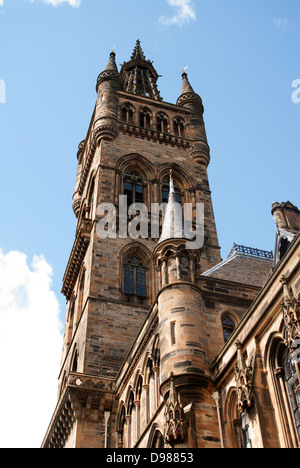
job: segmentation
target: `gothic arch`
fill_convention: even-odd
[[[125,422],[126,414],[126,409],[124,401],[122,400],[119,405],[119,409],[117,415],[118,413],[117,420],[117,424],[116,431],[118,432],[123,431],[124,426]]]
[[[172,171],[172,175],[174,182],[174,184],[186,190],[192,189],[195,184],[194,177],[193,175],[188,173],[185,169],[177,164],[173,163],[174,164],[166,164],[161,167],[157,174],[157,178],[160,183],[162,183],[166,180],[169,180],[170,174],[171,169]]]
[[[153,358],[150,352],[147,352],[144,360],[143,369],[143,374],[144,382],[147,386],[149,383],[149,381],[151,370],[153,366]]]
[[[92,218],[93,212],[96,202],[96,180],[95,171],[93,171],[90,177],[87,190],[85,199],[85,203],[84,216],[87,218]]]
[[[229,310],[225,310],[227,311],[222,311],[219,316],[219,321],[222,332],[225,342],[229,339],[229,335],[226,340],[226,336],[225,330],[226,326],[226,319],[228,323],[228,330],[229,328],[229,321],[231,321],[232,325],[232,334],[237,327],[239,322],[239,320],[235,314],[231,311]]]
[[[159,425],[156,423],[152,426],[149,437],[147,448],[154,448],[158,449],[160,448],[164,448],[164,441],[163,432]]]
[[[156,127],[158,132],[168,134],[166,133],[170,133],[170,121],[169,117],[165,112],[159,111],[158,111],[156,115]]]
[[[278,354],[281,346],[284,346],[283,338],[282,334],[283,326],[283,321],[282,321],[279,332],[275,332],[270,334],[266,343],[264,357],[264,364],[265,368],[271,371],[273,368],[277,368],[279,366],[278,359]]]
[[[137,393],[138,385],[140,378],[144,379],[143,378],[142,370],[140,369],[141,368],[137,369],[135,374],[133,382],[133,386],[132,387],[135,393],[135,396]]]
[[[155,174],[154,169],[152,165],[145,157],[141,155],[136,153],[131,153],[133,154],[128,154],[123,156],[117,161],[116,165],[116,169],[122,173],[120,174],[128,174],[133,171],[137,172],[139,176],[143,179],[150,181],[155,178]]]
[[[125,400],[124,405],[125,403],[126,413],[127,416],[128,412],[128,406],[130,402],[130,400],[132,396],[132,393],[134,398],[134,389],[132,385],[129,385],[127,391]]]
[[[147,129],[148,129],[152,128],[153,124],[153,115],[151,111],[148,107],[144,106],[139,108],[139,123],[140,127]]]
[[[77,372],[78,370],[79,353],[78,349],[78,345],[76,342],[74,346],[70,363],[70,371],[73,372]]]
[[[166,164],[161,167],[157,174],[158,183],[160,190],[160,194],[159,199],[161,203],[163,201],[162,190],[163,192],[163,187],[168,186],[170,178],[170,173],[172,170],[172,176],[175,188],[176,193],[180,195],[181,199],[181,203],[191,203],[192,200],[190,192],[195,185],[194,181],[194,177],[192,174],[188,174],[182,167],[177,164],[173,163],[174,164]]]
[[[238,406],[238,402],[237,389],[234,387],[230,387],[228,391],[225,399],[224,410],[224,418],[226,422],[226,429],[228,444],[229,448],[242,448],[243,446],[241,426],[241,415]]]
[[[125,102],[122,106],[121,111],[121,119],[123,123],[127,124],[131,124],[135,125],[136,123],[136,110],[134,106],[130,103],[129,102]]]
[[[280,326],[281,332],[271,334],[266,344],[266,349],[264,361],[265,367],[268,371],[271,380],[270,385],[273,391],[270,392],[272,398],[274,398],[273,405],[275,410],[278,427],[283,439],[284,448],[297,448],[299,445],[299,437],[296,430],[295,417],[292,406],[291,399],[288,389],[288,381],[285,368],[283,362],[285,353],[288,353],[288,349],[283,338],[283,321]]]
[[[153,362],[155,367],[159,367],[160,361],[160,340],[159,335],[158,333],[155,337],[153,344],[152,351],[151,355],[152,353]]]
[[[140,261],[142,266],[145,268],[146,296],[148,302],[152,302],[155,295],[155,282],[153,281],[155,272],[154,267],[154,260],[152,252],[140,242],[131,242],[127,244],[120,250],[118,255],[120,268],[119,266],[120,283],[122,286],[122,294],[124,294],[124,267],[126,263],[130,261],[130,259],[136,257]]]

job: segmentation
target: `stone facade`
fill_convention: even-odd
[[[207,171],[210,155],[203,117],[204,108],[200,96],[194,92],[185,72],[182,76],[182,90],[176,104],[164,103],[157,88],[158,74],[137,41],[132,57],[118,72],[113,51],[107,66],[97,79],[97,101],[86,138],[78,147],[78,166],[73,203],[77,224],[74,243],[63,281],[63,293],[68,301],[57,405],[43,443],[43,448],[215,448],[222,447],[298,447],[300,432],[297,422],[300,417],[298,386],[300,379],[298,363],[294,363],[294,345],[300,337],[299,297],[300,287],[299,264],[299,210],[291,204],[273,204],[274,219],[281,221],[277,243],[291,234],[284,252],[280,243],[276,265],[270,253],[235,246],[227,260],[221,260]],[[158,216],[159,234],[148,231],[146,238],[133,239],[123,234],[136,219],[129,212],[124,215],[119,196],[126,194],[132,202],[142,202],[148,209],[150,222],[152,204],[168,201],[170,207],[172,195],[183,204],[190,203],[190,223],[197,225],[196,204],[204,204],[204,240],[200,249],[187,249],[185,239],[178,236],[159,236],[168,220]],[[116,216],[115,237],[99,238],[98,226],[108,215],[105,202],[114,207]],[[288,365],[292,375],[287,379]]]

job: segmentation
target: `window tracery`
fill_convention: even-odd
[[[124,293],[126,294],[138,296],[144,298],[147,296],[146,285],[146,273],[147,269],[143,265],[141,261],[135,256],[130,259],[124,264]]]

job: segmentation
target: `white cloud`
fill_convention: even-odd
[[[52,269],[43,256],[35,257],[29,267],[26,254],[15,251],[10,252],[5,255],[0,248],[0,343],[1,377],[0,395],[1,407],[0,430],[0,448],[39,448],[42,442],[56,405],[57,391],[57,381],[59,370],[62,345],[62,325],[59,319],[59,305],[55,295],[51,288]]]
[[[196,15],[195,8],[192,4],[191,0],[167,0],[168,4],[175,9],[174,15],[169,17],[161,16],[158,21],[162,24],[167,26],[176,25],[181,26],[190,22],[196,20]]]
[[[71,6],[76,8],[80,6],[82,0],[41,0],[42,2],[56,7],[57,6],[59,6],[65,3],[69,4]],[[36,0],[31,0],[31,2],[34,2]],[[1,3],[1,0],[0,1]]]
[[[285,18],[275,18],[274,16],[273,21],[274,23],[277,28],[283,32],[287,32],[296,28],[296,27],[295,23]]]

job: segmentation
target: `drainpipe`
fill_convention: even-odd
[[[104,414],[105,429],[105,433],[104,448],[107,448],[108,438],[108,422],[110,418],[111,413],[109,411],[105,411]]]
[[[217,409],[218,418],[219,428],[220,438],[221,444],[221,448],[224,448],[224,444],[222,428],[221,419],[221,413],[220,396],[219,392],[214,392],[212,396],[216,404],[215,408]]]

